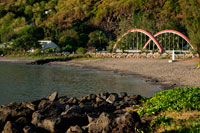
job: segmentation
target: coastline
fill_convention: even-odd
[[[200,78],[198,78],[198,75],[200,75],[200,70],[198,69],[194,69],[195,65],[199,59],[181,60],[179,60],[173,63],[168,63],[168,59],[131,59],[133,58],[125,59],[121,59],[105,58],[107,59],[90,60],[86,60],[78,61],[80,60],[75,60],[64,62],[51,62],[47,64],[52,65],[59,65],[72,66],[85,68],[90,69],[96,69],[106,71],[113,71],[114,73],[118,73],[124,75],[131,75],[145,79],[145,81],[150,83],[152,84],[156,84],[162,86],[162,89],[180,88],[186,87],[199,86],[200,86]]]
[[[198,78],[198,75],[200,75],[200,69],[194,69],[195,65],[198,61],[200,59],[197,59],[179,60],[173,63],[168,63],[168,59],[145,59],[125,58],[121,59],[113,58],[104,58],[106,59],[86,60],[78,60],[62,61],[58,61],[47,63],[47,65],[57,65],[72,66],[90,69],[94,69],[106,71],[112,71],[119,74],[126,75],[132,75],[143,79],[151,84],[160,85],[163,90],[168,89],[175,88],[179,87],[179,88],[196,86],[200,86],[200,78]],[[34,62],[38,60],[38,58],[22,58],[0,57],[0,62],[26,63],[29,63]]]

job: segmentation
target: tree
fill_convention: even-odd
[[[25,35],[20,36],[14,40],[13,41],[12,48],[16,50],[16,51],[25,52],[26,52],[31,49],[38,48],[41,46],[38,42],[38,40],[36,38],[29,34],[25,34]]]
[[[37,28],[33,26],[25,26],[25,27],[19,30],[17,35],[16,39],[13,39],[13,46],[12,44],[13,49],[14,49],[21,52],[25,52],[31,49],[38,48],[40,48],[40,43],[39,45],[38,40],[43,38],[44,34],[43,36],[43,30],[41,28]]]
[[[191,0],[187,1],[183,0],[181,1],[182,5],[182,11],[184,15],[184,19],[187,30],[191,41],[193,46],[195,47],[195,50],[199,55],[200,58],[200,29],[199,31],[200,27],[200,1],[195,0]]]
[[[106,36],[102,31],[97,30],[95,31],[90,33],[89,36],[88,46],[94,46],[100,49],[100,50],[106,46],[108,42],[108,38]]]
[[[19,29],[23,26],[25,25],[25,19],[23,18],[15,18],[15,14],[11,13],[7,13],[4,17],[0,19],[0,42],[7,42],[11,40],[13,36],[18,30]]]

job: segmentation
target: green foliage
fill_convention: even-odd
[[[2,0],[0,6],[0,42],[7,42],[16,38],[16,35],[20,29],[23,29],[25,25],[31,25],[40,29],[34,30],[34,38],[39,39],[45,38],[53,41],[61,46],[61,48],[69,44],[75,49],[79,47],[95,46],[100,50],[107,47],[110,40],[114,40],[116,36],[120,35],[129,29],[134,28],[139,28],[147,30],[153,34],[161,30],[168,29],[178,30],[179,31],[190,37],[192,44],[194,44],[196,51],[200,54],[199,37],[200,33],[198,29],[200,24],[199,17],[199,6],[200,4],[198,0],[167,0],[163,1],[147,0],[90,0],[44,0],[40,1],[36,0],[8,0],[10,1]],[[129,46],[121,46],[122,50],[129,48]],[[130,42],[132,39],[132,35],[126,39]],[[108,41],[107,35],[109,37],[109,41]]]
[[[73,52],[73,47],[72,46],[68,44],[69,45],[67,45],[61,49],[63,50],[61,51],[69,52],[71,52],[69,53]]]
[[[43,29],[39,27],[29,26],[24,26],[23,28],[19,30],[18,35],[18,36],[29,35],[30,35],[38,40],[45,38],[44,37],[44,33]]]
[[[179,88],[166,90],[167,91],[161,91],[157,93],[152,97],[148,99],[145,103],[145,106],[140,108],[138,111],[138,113],[142,116],[144,115],[149,116],[154,115],[159,112],[162,111],[180,111],[184,109],[185,110],[200,110],[200,88],[198,87],[196,87],[188,88],[187,87],[182,89]]]
[[[41,54],[42,52],[42,50],[40,49],[35,49],[33,53],[32,54],[32,55],[36,55],[36,56]]]
[[[50,53],[54,53],[56,51],[56,47],[52,47],[52,48],[45,49],[44,52],[44,53],[49,54]]]
[[[196,68],[200,68],[200,61],[196,64]]]
[[[173,118],[166,117],[166,116],[161,115],[157,117],[151,121],[151,125],[152,129],[156,129],[155,128],[160,126],[163,125],[170,125],[170,124],[173,119]]]
[[[25,52],[31,49],[38,48],[40,47],[40,44],[39,44],[37,39],[31,35],[27,34],[17,37],[15,40],[13,40],[12,48],[16,50],[17,51]]]
[[[79,39],[78,33],[74,30],[66,30],[68,31],[64,31],[61,35],[59,39],[59,42],[58,43],[60,47],[63,47],[67,45],[68,44],[72,46],[73,47],[78,47],[78,43]]]
[[[200,13],[199,15],[200,9],[200,2],[196,0],[184,1],[186,0],[181,0],[182,13],[184,14],[184,20],[186,25],[187,31],[188,29],[188,34],[190,38],[193,45],[194,45],[195,49],[200,56],[200,29],[199,31],[200,25]],[[187,5],[187,8],[184,6]]]
[[[85,54],[87,51],[85,48],[81,47],[77,49],[76,52],[78,54]]]
[[[115,43],[114,41],[109,41],[109,46],[107,47],[107,51],[111,53],[113,52],[113,48]]]
[[[93,46],[99,48],[100,50],[106,46],[108,42],[108,39],[105,34],[101,31],[96,30],[96,31],[90,33],[89,36],[88,46]]]
[[[0,56],[1,54],[5,55],[10,54],[12,49],[10,48],[0,48]]]

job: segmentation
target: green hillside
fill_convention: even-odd
[[[14,42],[12,45],[12,49],[18,51],[26,51],[31,48],[39,46],[36,41],[41,39],[52,40],[60,46],[64,50],[73,51],[80,47],[95,46],[100,49],[104,48],[109,44],[116,40],[117,36],[132,28],[139,28],[144,29],[152,33],[152,34],[165,29],[170,29],[177,30],[188,36],[191,40],[192,44],[196,46],[196,50],[200,51],[200,4],[200,0],[161,0],[157,1],[153,0],[82,0],[7,0],[1,0],[0,5],[0,43]],[[30,40],[30,43],[22,43]]]

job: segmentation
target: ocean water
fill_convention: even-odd
[[[59,94],[59,96],[66,96],[71,97],[73,96],[78,97],[86,95],[89,93],[93,93],[94,94],[102,92],[112,92],[117,93],[122,92],[126,92],[130,95],[137,94],[148,97],[152,96],[155,93],[161,90],[160,86],[149,84],[151,83],[146,83],[144,79],[132,76],[122,75],[115,73],[111,71],[104,71],[85,69],[77,67],[66,66],[46,65],[39,66],[35,65],[28,65],[21,63],[4,63],[0,62],[0,105],[9,103],[15,101],[15,102],[30,101],[39,99],[47,96],[56,90]]]

